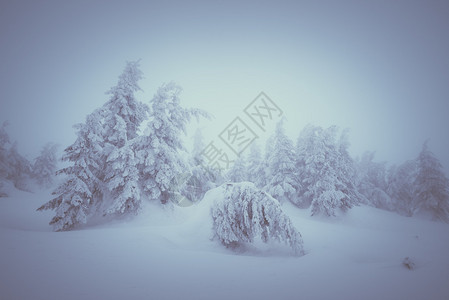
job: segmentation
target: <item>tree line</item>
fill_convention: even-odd
[[[77,137],[73,144],[65,149],[62,159],[68,165],[56,172],[64,180],[53,192],[54,197],[37,210],[55,210],[55,215],[50,222],[56,231],[73,229],[99,217],[108,219],[138,213],[145,201],[156,201],[165,205],[185,198],[193,202],[200,201],[208,190],[225,182],[236,182],[249,181],[281,203],[289,201],[300,208],[309,209],[312,215],[334,216],[340,211],[346,211],[355,205],[364,204],[410,216],[424,214],[443,221],[449,221],[449,183],[438,160],[428,148],[427,141],[417,159],[387,169],[386,163],[374,162],[374,152],[367,152],[359,159],[353,159],[348,152],[349,143],[348,132],[335,126],[327,128],[309,125],[302,129],[295,143],[284,133],[284,119],[277,124],[275,132],[266,143],[264,151],[255,143],[251,145],[249,153],[238,157],[231,168],[224,174],[205,165],[202,151],[204,147],[200,130],[195,133],[193,150],[188,154],[181,139],[186,132],[186,127],[192,118],[209,117],[203,110],[183,108],[180,103],[181,88],[173,83],[163,84],[147,104],[136,99],[135,93],[141,89],[138,84],[143,75],[139,67],[139,62],[128,62],[118,80],[117,84],[108,91],[109,100],[86,117],[85,122],[75,125]],[[56,162],[55,146],[47,145],[32,166],[17,151],[16,146],[10,144],[4,125],[0,130],[0,193],[3,182],[11,180],[20,189],[27,177],[36,177],[40,184],[48,185],[52,183]]]

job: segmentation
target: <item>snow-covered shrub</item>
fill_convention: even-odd
[[[246,182],[242,183],[229,183],[222,186],[224,190],[224,197],[216,201],[211,209],[211,213],[213,220],[213,227],[215,236],[224,245],[228,247],[235,247],[242,243],[253,243],[259,236],[263,242],[266,243],[272,240],[285,243],[291,247],[298,256],[304,255],[303,242],[301,235],[294,227],[290,219],[284,214],[278,201],[266,193],[256,188],[253,183]]]

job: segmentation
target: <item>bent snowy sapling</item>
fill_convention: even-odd
[[[288,217],[282,210],[278,201],[266,193],[256,188],[254,184],[247,182],[242,183],[229,183],[221,186],[224,190],[224,197],[216,200],[211,209],[211,213],[213,220],[214,235],[221,243],[227,247],[232,248],[244,243],[253,243],[256,238],[260,237],[264,243],[274,240],[289,245],[298,256],[304,255],[303,242],[301,235],[294,227],[291,221]]]

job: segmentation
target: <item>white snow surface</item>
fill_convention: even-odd
[[[297,258],[283,245],[256,245],[238,253],[226,249],[217,241],[212,239],[210,208],[213,201],[223,196],[220,188],[209,191],[201,203],[188,207],[162,208],[160,204],[147,204],[138,217],[66,232],[53,232],[48,224],[53,212],[35,212],[36,208],[52,198],[49,192],[31,193],[17,191],[8,187],[9,198],[0,198],[0,299],[252,299],[424,299],[449,299],[449,224],[409,218],[370,207],[361,206],[335,218],[309,217],[310,211],[300,209],[283,202],[283,209],[303,236],[306,255]],[[415,268],[411,271],[401,264],[406,256],[415,262]]]

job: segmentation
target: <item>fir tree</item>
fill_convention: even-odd
[[[387,193],[387,181],[386,162],[374,162],[374,152],[367,152],[362,155],[361,159],[357,164],[357,171],[358,175],[357,190],[365,197],[364,201],[368,204],[378,208],[389,210],[393,210],[394,206],[390,197]]]
[[[86,117],[86,123],[74,125],[77,130],[77,138],[75,143],[65,149],[62,160],[73,164],[58,171],[58,174],[66,175],[66,179],[53,193],[56,197],[37,209],[40,210],[55,210],[56,214],[50,222],[55,231],[59,231],[70,230],[79,225],[85,224],[91,214],[99,204],[103,192],[101,175],[102,171],[102,166],[98,163],[103,144],[103,136],[100,131],[102,127],[102,119],[101,110],[97,110]]]
[[[247,180],[247,168],[245,159],[242,153],[241,155],[236,158],[232,166],[226,175],[227,180],[231,182],[242,182]]]
[[[425,142],[417,160],[418,164],[418,169],[416,179],[415,178],[416,195],[418,203],[418,212],[430,213],[435,220],[449,221],[449,182],[442,169],[442,166],[438,160],[428,148],[427,142]]]
[[[143,76],[139,68],[139,62],[128,62],[118,81],[117,85],[110,89],[108,93],[112,97],[102,106],[106,116],[104,121],[105,129],[105,141],[103,157],[104,163],[104,176],[105,186],[108,192],[108,199],[103,199],[110,202],[106,210],[106,214],[124,214],[129,212],[136,213],[141,206],[141,200],[138,181],[139,181],[137,165],[138,161],[135,157],[134,148],[135,144],[133,140],[138,136],[138,131],[140,126],[147,116],[148,107],[136,99],[135,95],[140,89],[138,82]]]
[[[417,170],[417,160],[410,160],[398,166],[393,166],[389,169],[388,176],[388,184],[387,191],[390,197],[392,198],[395,211],[402,215],[410,217],[414,215],[417,210],[417,203],[415,195],[415,182]]]
[[[298,187],[298,181],[295,172],[295,154],[293,144],[291,140],[286,135],[283,128],[283,121],[279,121],[276,127],[276,131],[273,138],[273,150],[269,155],[268,165],[271,176],[265,189],[272,196],[280,201],[286,201],[288,200],[296,204],[297,202],[296,198]]]
[[[181,190],[181,194],[191,201],[196,202],[202,199],[205,193],[212,188],[216,187],[217,176],[214,171],[206,165],[203,155],[201,154],[205,147],[201,130],[197,129],[195,132],[192,153],[190,160],[191,175],[187,175],[180,186]]]
[[[172,82],[161,86],[151,101],[150,110],[150,119],[147,126],[146,134],[140,137],[136,145],[139,164],[140,176],[144,192],[150,200],[157,200],[164,204],[171,199],[173,194],[179,194],[181,188],[177,182],[177,178],[182,174],[186,172],[191,173],[188,168],[188,164],[182,157],[181,152],[185,151],[181,138],[181,135],[186,133],[186,126],[192,116],[207,116],[205,113],[199,110],[181,108],[179,95],[181,91],[180,87]],[[175,191],[171,190],[174,186],[177,190]]]
[[[54,177],[56,172],[57,164],[57,158],[56,154],[57,146],[51,143],[49,143],[44,146],[39,155],[35,160],[33,167],[33,176],[37,182],[40,186],[49,187],[53,184]]]
[[[250,147],[250,152],[248,158],[248,164],[247,173],[248,181],[253,182],[258,188],[262,188],[265,184],[265,168],[264,163],[262,160],[261,152],[259,147],[257,143],[253,142]]]
[[[31,163],[24,157],[19,153],[17,148],[17,143],[13,143],[8,152],[7,155],[8,172],[7,179],[13,182],[14,186],[18,189],[28,191],[27,182],[30,180],[32,173]]]
[[[335,126],[325,129],[309,125],[301,133],[298,139],[297,148],[297,158],[296,165],[302,189],[300,191],[298,205],[302,207],[312,206],[312,215],[321,214],[329,216],[334,216],[337,209],[345,211],[360,201],[360,196],[356,189],[355,180],[355,174],[353,162],[347,151],[348,143],[344,134],[338,142],[336,138],[338,130]]]

